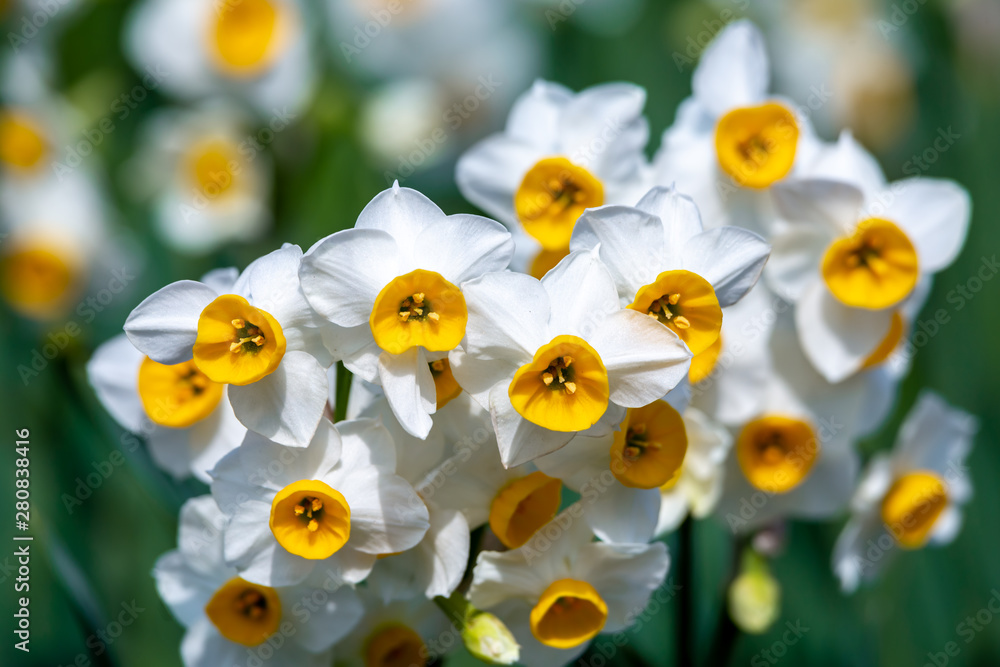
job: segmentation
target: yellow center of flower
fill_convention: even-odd
[[[238,154],[234,147],[225,142],[216,140],[195,146],[188,156],[188,166],[190,179],[198,192],[209,199],[219,198],[234,191],[237,185],[237,174],[240,168]]]
[[[48,153],[48,146],[40,127],[26,114],[18,111],[7,110],[0,112],[0,160],[9,167],[23,171],[30,171],[42,163]]]
[[[269,313],[251,306],[245,298],[232,294],[219,296],[202,311],[198,324],[196,341],[193,347],[193,359],[198,368],[213,381],[225,384],[244,385],[252,383],[272,373],[277,367],[285,353],[286,341],[280,325]]]
[[[753,188],[765,188],[787,175],[792,168],[795,158],[799,133],[797,122],[791,111],[781,104],[767,103],[759,106],[738,108],[729,112],[719,119],[716,127],[715,142],[719,165],[738,185]]]
[[[320,560],[330,557],[346,544],[350,535],[351,521],[351,510],[343,495],[322,481],[314,480],[300,480],[285,487],[276,494],[272,502],[269,525],[278,543],[289,552],[308,559]]]
[[[547,250],[556,251],[568,248],[574,225],[585,209],[600,206],[604,203],[603,185],[590,172],[562,157],[543,158],[527,172],[514,196],[515,211],[526,232],[535,239]]]
[[[654,282],[641,288],[629,308],[649,315],[673,330],[696,356],[708,348],[719,338],[722,322],[722,311],[712,285],[698,274],[683,270],[671,270],[659,274]]]
[[[905,324],[903,318],[898,311],[893,313],[889,329],[886,335],[873,352],[867,357],[862,366],[863,369],[868,369],[876,366],[886,361],[893,352],[898,346],[905,333]]]
[[[738,463],[746,478],[755,488],[771,493],[785,493],[797,487],[807,476],[818,458],[820,446],[811,426],[803,420],[779,415],[767,415],[748,422],[742,429],[736,445]]]
[[[538,641],[553,648],[566,649],[576,647],[597,635],[606,623],[608,610],[607,605],[595,589],[588,582],[572,579],[562,579],[552,583],[542,594],[530,614],[530,626],[533,634]]]
[[[918,258],[915,248],[905,233],[890,221],[872,218],[859,223],[851,236],[836,240],[828,248],[822,261],[821,270],[826,284],[833,296],[848,306],[878,310],[896,305],[910,294],[919,279]]]
[[[528,270],[528,274],[537,279],[541,280],[547,272],[553,268],[564,258],[569,254],[569,249],[567,245],[566,247],[556,250],[547,250],[543,248],[535,255],[530,264]]]
[[[394,279],[382,289],[376,298],[369,320],[374,339],[381,348],[391,354],[400,354],[416,346],[421,346],[430,351],[447,351],[456,347],[464,337],[468,318],[468,312],[464,296],[460,289],[435,272],[418,269]]]
[[[597,422],[607,409],[610,395],[606,368],[597,352],[584,340],[575,336],[564,335],[539,348],[532,361],[517,370],[507,390],[514,409],[528,421],[554,431],[571,432],[585,430]]]
[[[270,0],[218,0],[214,9],[216,14],[211,27],[211,52],[219,69],[232,76],[247,77],[257,74],[272,64],[287,42],[290,18],[277,2]]]
[[[83,270],[77,258],[67,249],[43,243],[29,243],[15,246],[0,258],[0,292],[15,310],[29,317],[44,319],[58,315],[69,303],[82,286]]]
[[[274,588],[250,583],[238,577],[234,577],[217,590],[205,607],[205,613],[223,637],[233,642],[246,646],[258,646],[278,630],[282,616],[282,605]]]
[[[643,489],[657,488],[674,480],[680,475],[688,444],[686,431],[681,414],[665,401],[659,400],[641,408],[629,409],[619,431],[615,433],[611,449],[610,468],[614,475],[624,486]]]
[[[430,370],[435,383],[436,401],[436,409],[439,410],[452,400],[461,394],[462,389],[454,377],[448,359],[446,358],[429,363]]]
[[[715,368],[722,350],[722,337],[721,331],[715,342],[711,344],[708,348],[693,356],[689,370],[689,380],[692,384],[696,384],[704,380],[710,376]]]
[[[365,651],[365,667],[424,667],[427,662],[427,652],[423,641],[419,634],[407,626],[399,624],[394,624],[380,629],[367,640]]]
[[[935,473],[927,471],[915,471],[897,478],[882,501],[881,510],[882,520],[903,548],[916,549],[925,544],[935,523],[947,505],[948,499],[944,483]]]
[[[187,427],[209,416],[220,402],[223,392],[223,385],[213,382],[190,361],[172,365],[161,364],[146,357],[140,366],[138,378],[138,392],[146,414],[154,423],[171,428],[182,428]]]
[[[501,489],[491,504],[489,519],[491,529],[505,546],[512,549],[522,546],[542,527],[554,518],[558,511],[561,500],[561,481],[537,471],[524,477],[514,480]]]

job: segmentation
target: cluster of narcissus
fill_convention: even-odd
[[[211,495],[190,500],[182,511],[178,550],[165,554],[154,568],[160,593],[187,631],[181,650],[188,666],[242,665],[254,656],[271,664],[423,664],[461,642],[486,661],[549,665],[571,662],[598,634],[623,631],[667,578],[669,559],[662,537],[685,521],[713,516],[738,534],[772,531],[789,519],[826,520],[852,514],[834,552],[833,570],[848,592],[885,565],[888,555],[953,538],[971,490],[962,465],[975,431],[975,420],[926,392],[912,409],[891,455],[875,457],[862,477],[855,443],[883,423],[909,362],[906,333],[936,272],[952,262],[963,243],[971,208],[965,191],[953,183],[923,177],[888,185],[875,161],[848,133],[831,145],[815,137],[802,110],[767,93],[768,65],[755,27],[742,21],[726,28],[706,51],[694,76],[693,96],[684,102],[652,162],[645,158],[644,90],[628,84],[603,85],[579,93],[539,81],[516,102],[504,131],[474,146],[458,163],[457,182],[468,199],[501,221],[465,214],[447,215],[421,193],[395,185],[373,198],[351,229],[331,234],[306,251],[288,244],[249,265],[167,285],[138,304],[125,323],[125,335],[102,346],[89,365],[91,381],[108,410],[128,429],[146,434],[154,458],[176,477],[193,475],[210,484]],[[747,567],[729,591],[733,616],[746,630],[762,630],[776,614],[764,553],[746,552]]]

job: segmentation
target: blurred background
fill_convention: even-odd
[[[986,605],[1000,598],[1000,409],[1000,279],[994,280],[1000,233],[1000,3],[995,0],[683,0],[315,0],[293,4],[299,15],[287,27],[287,70],[264,85],[243,85],[240,62],[230,62],[237,84],[214,81],[186,42],[165,39],[171,29],[198,38],[186,23],[208,0],[0,0],[0,98],[0,367],[2,371],[0,478],[6,526],[0,531],[1,664],[179,666],[180,628],[157,597],[150,572],[156,557],[175,545],[177,511],[184,500],[207,490],[197,481],[177,482],[155,466],[141,441],[121,430],[100,406],[86,380],[85,365],[95,347],[118,333],[130,309],[159,286],[222,266],[242,266],[286,241],[307,247],[329,233],[352,226],[363,205],[395,179],[428,195],[448,213],[472,210],[453,184],[454,160],[473,141],[501,128],[510,103],[539,76],[576,88],[622,79],[647,88],[652,153],[690,87],[691,72],[702,49],[727,22],[748,16],[767,34],[775,90],[808,107],[820,135],[831,140],[846,126],[876,154],[890,179],[918,175],[954,178],[970,190],[975,207],[970,234],[960,260],[940,274],[916,328],[914,368],[902,388],[893,419],[862,446],[865,454],[890,447],[899,422],[920,388],[929,387],[982,420],[969,464],[975,489],[961,536],[949,547],[904,554],[875,586],[844,598],[829,568],[829,553],[843,522],[791,525],[786,552],[773,563],[783,590],[781,618],[765,635],[740,637],[731,664],[890,665],[996,665],[1000,659],[1000,622]],[[31,653],[13,651],[15,429],[31,431]],[[727,527],[707,520],[694,527],[697,650],[707,655],[731,553]],[[649,616],[609,664],[672,665],[677,605],[670,601]],[[806,629],[803,640],[774,652],[788,621]],[[241,167],[224,183],[205,176],[232,159]],[[949,323],[928,331],[939,308],[948,311]],[[955,658],[943,654],[949,641],[961,648]],[[473,664],[459,654],[450,664]]]

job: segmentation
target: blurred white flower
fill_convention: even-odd
[[[141,132],[138,151],[126,165],[124,174],[138,195],[153,198],[155,231],[172,247],[186,253],[204,253],[231,243],[245,243],[259,238],[271,224],[269,205],[271,186],[271,165],[267,155],[259,150],[251,130],[253,120],[230,105],[216,101],[193,109],[160,111],[149,117]]]
[[[222,93],[244,101],[262,115],[284,112],[296,113],[310,101],[317,78],[307,5],[299,0],[143,0],[129,13],[124,32],[124,50],[135,68],[154,76],[165,91],[185,99],[196,99]]]
[[[861,582],[873,580],[902,549],[916,549],[928,544],[946,544],[954,539],[961,527],[961,507],[971,498],[972,489],[965,460],[971,449],[979,425],[974,417],[949,405],[933,392],[925,391],[920,396],[900,428],[895,446],[891,452],[877,454],[868,465],[851,502],[851,516],[835,546],[832,565],[845,592],[853,592]]]

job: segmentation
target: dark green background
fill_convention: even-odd
[[[144,295],[172,280],[195,277],[211,267],[245,263],[286,241],[308,246],[327,233],[350,226],[365,203],[384,186],[381,168],[368,160],[354,133],[358,105],[367,90],[327,62],[324,84],[300,125],[280,134],[270,149],[275,155],[275,228],[269,238],[251,246],[233,246],[207,258],[185,259],[164,250],[150,233],[149,212],[125,199],[114,176],[131,151],[141,118],[167,101],[154,93],[100,146],[121,218],[145,252],[145,269],[134,291],[115,300],[51,365],[25,388],[15,371],[60,323],[50,328],[25,321],[0,305],[0,366],[5,372],[1,403],[0,508],[10,508],[0,535],[0,640],[4,665],[69,665],[81,655],[96,665],[178,666],[181,629],[158,599],[149,573],[156,556],[174,547],[177,510],[185,498],[205,490],[195,482],[177,486],[155,468],[142,446],[135,446],[107,416],[87,386],[83,367],[95,346],[118,332],[126,315]],[[829,554],[842,523],[791,526],[788,550],[772,564],[784,590],[781,620],[765,636],[740,638],[732,664],[767,664],[754,656],[780,638],[785,621],[798,621],[809,630],[781,661],[788,664],[920,666],[954,640],[962,653],[949,664],[992,665],[1000,661],[1000,620],[989,624],[967,644],[955,626],[983,609],[1000,584],[1000,508],[997,399],[1000,395],[997,297],[1000,280],[988,282],[960,311],[946,300],[948,292],[974,275],[984,259],[1000,253],[1000,123],[999,64],[963,60],[943,2],[926,1],[904,26],[924,64],[917,77],[919,109],[916,125],[881,161],[890,178],[898,178],[908,157],[930,146],[940,127],[954,126],[961,137],[925,175],[958,179],[972,192],[975,215],[960,260],[939,275],[922,317],[947,308],[952,320],[917,353],[891,421],[862,447],[866,453],[891,446],[896,427],[920,388],[929,387],[981,418],[981,429],[969,463],[976,490],[960,537],[949,547],[905,554],[876,586],[843,598],[829,569]],[[581,31],[568,21],[549,32],[541,15],[529,16],[551,48],[545,75],[575,89],[610,80],[630,80],[647,88],[654,149],[677,104],[690,91],[690,68],[680,73],[670,57],[719,12],[698,3],[649,2],[641,21],[624,38],[599,38]],[[87,4],[57,41],[60,89],[100,118],[116,96],[139,82],[120,54],[120,30],[129,2],[109,0]],[[13,510],[14,429],[31,428],[32,484],[32,653],[13,652],[11,563]],[[706,522],[696,526],[695,627],[697,651],[707,652],[729,560],[728,530]],[[651,619],[613,663],[673,664],[676,600]],[[127,461],[70,514],[60,497],[120,449]],[[450,213],[471,209],[457,193],[446,168],[409,179]],[[105,651],[93,636],[132,601],[145,610]]]

